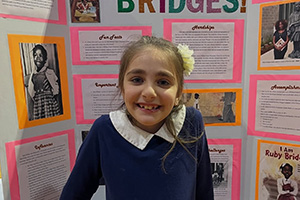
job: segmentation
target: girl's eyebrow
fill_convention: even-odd
[[[167,71],[161,71],[157,73],[158,76],[170,78],[170,79],[175,80],[175,78],[173,74]]]
[[[175,78],[173,74],[167,71],[159,71],[156,75],[158,76],[170,78],[170,79],[175,80]],[[144,70],[140,69],[134,69],[130,71],[125,75],[138,74],[146,74],[146,72]]]
[[[146,74],[146,72],[144,70],[140,69],[134,69],[126,73],[126,75],[135,74]]]

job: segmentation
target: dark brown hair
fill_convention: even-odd
[[[278,20],[275,24],[275,28],[277,32],[278,31],[280,30],[279,25],[281,22],[283,25],[283,30],[285,30],[286,29],[288,24],[286,20],[280,19],[282,20]]]
[[[292,173],[293,171],[293,166],[288,163],[283,163],[280,167],[281,172],[283,172],[283,170],[287,165]]]
[[[37,50],[41,50],[41,51],[43,58],[43,65],[46,63],[47,59],[47,51],[46,50],[42,45],[38,44],[32,49],[33,57],[34,57]]]

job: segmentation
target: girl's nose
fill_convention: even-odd
[[[154,86],[150,84],[147,85],[146,84],[142,92],[142,97],[143,97],[145,101],[152,101],[157,96]]]

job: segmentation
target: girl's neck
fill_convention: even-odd
[[[46,70],[46,66],[44,64],[44,66],[39,68],[37,67],[36,71],[38,72],[42,72]]]

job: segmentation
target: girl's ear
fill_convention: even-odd
[[[181,92],[183,91],[181,91],[177,93],[177,96],[174,103],[175,106],[178,106],[181,99],[183,93]]]
[[[178,106],[179,102],[180,99],[178,98],[176,98],[174,104],[176,106]]]

